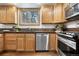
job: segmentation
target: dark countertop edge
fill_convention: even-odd
[[[1,33],[57,33],[55,32],[0,32]]]

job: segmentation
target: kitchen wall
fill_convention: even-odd
[[[79,20],[75,20],[77,21],[72,21],[65,24],[67,28],[79,28]]]

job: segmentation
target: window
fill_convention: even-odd
[[[20,23],[18,24],[23,25],[33,25],[34,24],[35,25],[40,24],[40,10],[38,9],[34,9],[36,8],[32,9],[31,8],[29,9],[20,9],[19,19]]]

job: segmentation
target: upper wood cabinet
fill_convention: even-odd
[[[54,21],[53,16],[53,6],[51,5],[44,5],[41,7],[42,15],[42,23],[53,23],[53,19]]]
[[[0,7],[0,23],[2,23],[6,22],[6,14],[7,16],[6,11],[6,7]]]
[[[64,4],[62,3],[57,3],[59,4],[54,4],[54,22],[52,23],[62,23],[66,21],[65,18],[65,11]]]
[[[0,23],[10,23],[14,24],[17,23],[17,11],[16,7],[12,6],[2,6],[4,7],[0,6]]]
[[[7,19],[6,23],[16,23],[16,15],[17,17],[16,12],[16,7],[7,7],[7,13],[6,11],[7,14],[6,21]]]
[[[35,34],[33,33],[29,33],[25,34],[25,51],[35,51]]]
[[[42,5],[41,9],[42,13],[42,23],[46,23],[50,24],[51,22],[51,24],[56,23],[62,23],[66,21],[65,18],[65,5],[62,3],[59,3],[55,4],[50,4]]]

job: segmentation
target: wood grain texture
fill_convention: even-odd
[[[0,6],[0,23],[15,23],[15,16],[16,8],[13,6]]]
[[[6,33],[5,36],[5,50],[16,50],[16,42],[17,44],[16,40],[17,36],[16,38],[16,34],[10,33]]]
[[[51,33],[49,39],[49,50],[51,51],[52,50],[56,50],[57,45],[56,40],[56,33]]]
[[[64,4],[62,3],[58,3],[60,4],[55,4],[54,7],[54,23],[62,23],[66,21],[65,18],[65,11]]]
[[[25,51],[35,51],[35,34],[29,33],[30,34],[25,34]]]
[[[53,6],[51,5],[43,5],[42,8],[42,23],[53,23]]]
[[[17,34],[17,51],[24,51],[24,47],[25,43],[24,44],[25,40],[24,38],[26,38],[24,36],[26,35],[22,34]]]

